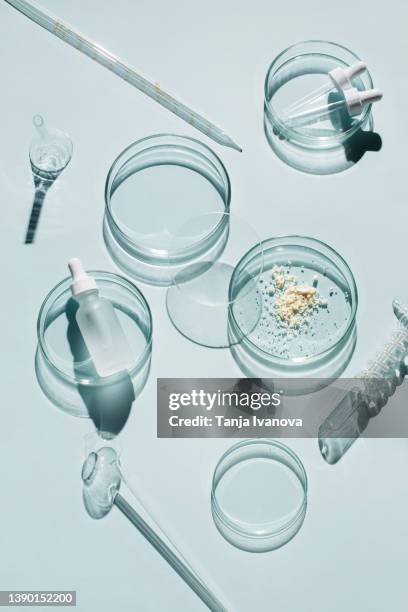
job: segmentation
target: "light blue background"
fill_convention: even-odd
[[[209,143],[224,160],[232,181],[232,209],[251,222],[263,238],[288,233],[312,235],[329,243],[347,259],[356,277],[360,294],[357,349],[347,372],[355,374],[394,326],[390,299],[408,296],[405,267],[407,224],[406,80],[408,7],[405,2],[299,1],[279,4],[266,0],[148,1],[43,0],[41,4],[138,68],[223,127],[244,149],[242,155]],[[92,431],[91,423],[69,417],[52,406],[39,390],[33,369],[37,312],[47,291],[66,274],[66,260],[76,254],[90,267],[116,271],[106,252],[101,235],[104,181],[112,160],[130,142],[153,133],[170,131],[202,138],[197,132],[101,67],[42,30],[1,1],[0,8],[1,106],[0,168],[1,212],[2,414],[0,452],[0,589],[77,589],[80,612],[199,611],[205,607],[116,510],[100,523],[90,520],[82,506],[80,472],[85,447],[84,436]],[[158,516],[226,594],[237,612],[262,612],[266,610],[318,612],[406,610],[407,517],[408,507],[407,480],[408,443],[404,440],[360,441],[335,468],[322,462],[315,440],[295,441],[290,446],[300,454],[310,479],[309,506],[304,526],[290,545],[272,553],[256,556],[233,549],[217,534],[209,516],[209,486],[213,465],[230,441],[156,440],[156,377],[239,377],[239,371],[228,352],[205,349],[189,343],[174,330],[165,313],[164,290],[140,286],[152,308],[154,321],[154,349],[152,373],[144,392],[137,401],[121,441],[123,464],[130,480],[154,500]],[[305,175],[284,166],[269,149],[262,130],[262,96],[264,75],[272,59],[288,45],[310,38],[323,38],[344,44],[368,61],[376,83],[386,94],[375,110],[375,127],[384,140],[381,153],[368,153],[350,172],[322,178]],[[32,133],[31,116],[40,112],[49,124],[67,131],[74,143],[74,159],[47,197],[34,247],[22,245],[33,193],[27,150]]]

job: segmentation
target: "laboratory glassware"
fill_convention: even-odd
[[[307,476],[301,460],[290,448],[278,441],[267,439],[253,439],[239,442],[230,448],[220,459],[214,470],[211,495],[211,505],[214,522],[222,536],[233,545],[243,550],[251,552],[264,552],[274,550],[288,543],[296,534],[304,522],[307,506]]]
[[[78,303],[79,307],[76,313],[76,320],[96,371],[100,377],[109,376],[131,368],[134,360],[131,349],[121,326],[112,303],[99,295],[98,287],[94,279],[85,272],[81,262],[77,257],[68,261],[68,266],[72,276],[71,291],[74,298]]]
[[[122,152],[113,163],[108,174],[105,189],[104,239],[109,253],[117,265],[130,276],[147,283],[158,285],[170,285],[177,271],[201,258],[206,253],[213,253],[212,258],[222,248],[225,240],[225,225],[218,223],[216,216],[207,218],[216,225],[209,225],[198,241],[192,236],[175,250],[172,246],[177,230],[193,216],[214,212],[221,213],[230,211],[231,189],[228,174],[222,162],[212,150],[198,140],[171,134],[160,134],[148,137],[133,143]]]
[[[408,372],[408,309],[398,301],[393,300],[393,310],[399,325],[390,339],[365,370],[355,377],[352,386],[319,428],[319,448],[324,459],[331,464],[337,463],[366,429],[370,420],[378,415],[389,399],[404,380]]]
[[[171,252],[177,252],[192,240],[197,243],[208,234],[208,227],[224,227],[226,238],[222,251],[217,253],[207,251],[192,263],[188,262],[177,271],[167,292],[166,301],[168,315],[178,331],[188,339],[201,345],[213,348],[226,348],[238,342],[255,328],[261,316],[262,306],[257,284],[258,279],[262,271],[262,247],[259,236],[249,223],[237,215],[223,212],[215,212],[192,217],[177,230],[171,245]],[[230,282],[235,268],[247,251],[256,244],[259,251],[260,265],[256,275],[249,276],[231,293]],[[233,308],[240,323],[240,333],[233,337],[228,332],[229,309]]]
[[[347,112],[350,117],[354,117],[361,114],[366,105],[375,103],[382,99],[382,92],[378,89],[373,89],[361,91],[352,87],[341,92],[340,99],[333,101],[320,99],[312,104],[303,106],[283,115],[282,119],[287,127],[297,129],[314,124],[319,122],[323,122],[340,114]]]
[[[12,6],[31,20],[73,47],[77,49],[141,91],[170,111],[203,133],[211,139],[222,145],[241,151],[243,150],[221,129],[164,91],[156,84],[127,66],[123,61],[97,43],[88,39],[83,35],[73,30],[71,26],[63,22],[38,6],[34,1],[18,0],[5,0]]]
[[[31,141],[29,151],[30,160],[33,173],[45,179],[51,180],[55,180],[68,164],[72,157],[73,147],[72,142],[68,136],[59,130],[47,128],[43,119],[40,115],[33,116],[33,124],[36,129],[36,134]]]
[[[231,346],[232,354],[245,376],[252,378],[274,379],[278,388],[294,394],[307,393],[323,387],[339,376],[349,362],[355,346],[356,336],[355,322],[358,300],[357,289],[353,275],[347,263],[336,251],[326,244],[314,238],[302,236],[283,236],[262,241],[262,251],[256,246],[245,254],[235,269],[231,279],[231,293],[235,291],[249,277],[259,278],[257,284],[262,300],[262,315],[256,327],[248,334],[242,335],[240,319],[235,309],[229,309],[229,333],[234,337],[242,337],[242,342]],[[299,286],[312,287],[316,289],[321,299],[328,303],[306,311],[306,319],[299,326],[295,320],[291,326],[279,316],[277,299],[282,297],[294,281]],[[280,269],[278,279],[283,289],[275,289],[272,275]]]
[[[53,183],[68,164],[72,156],[73,147],[71,141],[68,136],[59,130],[47,128],[42,117],[36,114],[33,118],[33,124],[36,130],[36,134],[30,142],[29,153],[30,162],[34,180],[35,190],[34,199],[26,232],[25,240],[25,244],[32,244],[34,241],[40,217],[46,194]]]
[[[123,412],[124,419],[129,406],[142,390],[149,375],[152,347],[152,318],[149,306],[141,291],[130,281],[115,274],[99,271],[87,272],[96,282],[100,295],[113,305],[122,328],[132,349],[133,359],[130,370],[113,376],[101,378],[97,373],[76,321],[77,304],[72,295],[70,287],[72,279],[69,277],[58,283],[48,294],[41,305],[37,323],[37,334],[38,342],[35,360],[37,379],[45,395],[58,407],[74,416],[89,417],[96,411],[105,413],[104,422],[110,417],[109,411],[114,406],[117,413]],[[102,421],[101,429],[107,428]]]
[[[368,68],[364,61],[358,61],[349,66],[345,67],[339,66],[328,72],[328,81],[319,87],[289,105],[285,113],[289,115],[298,110],[306,107],[307,108],[319,101],[327,100],[329,94],[334,91],[339,91],[353,87],[353,79],[361,74]]]
[[[347,111],[335,113],[316,124],[297,128],[288,126],[282,118],[290,107],[304,97],[308,98],[311,92],[321,87],[326,88],[328,81],[328,73],[340,67],[345,69],[354,65],[361,61],[359,57],[351,51],[340,45],[326,41],[313,40],[295,44],[278,55],[271,64],[266,75],[264,89],[264,129],[266,137],[272,149],[284,163],[304,172],[315,174],[329,174],[343,171],[353,166],[356,158],[351,149],[356,148],[361,149],[363,136],[373,130],[372,104],[367,104],[359,116],[351,117]],[[366,69],[352,79],[353,87],[361,91],[374,88],[370,71]],[[342,94],[336,87],[326,95],[329,103],[341,99]]]
[[[95,452],[91,452],[85,461],[82,469],[83,491],[83,497],[86,509],[92,518],[99,519],[107,515],[113,506],[117,507],[196,594],[212,612],[227,612],[227,610],[198,574],[171,543],[165,534],[161,535],[161,529],[153,529],[149,523],[137,512],[119,492],[122,478],[118,463],[118,458],[114,449],[110,447],[104,447]]]

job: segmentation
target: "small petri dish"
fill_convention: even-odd
[[[248,334],[242,337],[239,313],[231,308],[229,315],[229,334],[241,336],[243,341],[234,348],[233,356],[246,376],[256,378],[276,378],[287,392],[304,393],[322,388],[339,376],[349,362],[355,346],[356,336],[356,316],[358,301],[357,287],[352,272],[343,258],[327,244],[313,238],[298,236],[285,236],[266,240],[262,244],[262,252],[256,246],[244,256],[235,269],[231,282],[232,291],[248,277],[253,276],[258,278],[258,288],[262,298],[262,315],[257,326]],[[258,277],[258,270],[262,265],[262,274]]]
[[[221,535],[231,544],[243,550],[251,552],[267,552],[278,548],[286,544],[296,535],[303,523],[307,507],[307,476],[302,463],[296,454],[282,443],[273,440],[260,439],[243,441],[233,446],[222,456],[215,469],[212,482],[211,503],[213,520]]]
[[[332,113],[322,121],[313,126],[291,127],[285,117],[288,109],[293,108],[297,101],[307,98],[310,93],[325,87],[330,81],[327,73],[337,67],[348,67],[361,59],[356,54],[341,45],[327,41],[313,40],[299,43],[290,47],[277,56],[270,66],[266,76],[264,88],[264,127],[267,140],[274,151],[284,162],[301,171],[317,174],[328,174],[342,171],[352,166],[363,153],[362,149],[367,141],[365,131],[371,132],[373,127],[371,104],[367,105],[359,116],[351,118],[344,109]],[[353,79],[353,86],[361,90],[373,88],[373,82],[370,74],[368,70]],[[327,102],[337,102],[342,96],[334,90],[327,92]]]
[[[101,296],[111,301],[127,338],[134,356],[134,362],[131,369],[108,377],[98,377],[75,319],[78,304],[72,296],[70,288],[71,278],[66,278],[52,289],[45,299],[40,310],[37,323],[38,342],[35,361],[37,378],[44,393],[57,407],[74,416],[92,418],[98,430],[109,438],[119,433],[129,415],[132,403],[143,388],[149,374],[152,345],[152,321],[150,309],[142,293],[129,281],[115,274],[99,271],[90,271],[89,274],[95,279]]]
[[[113,163],[107,178],[105,192],[104,239],[111,257],[120,268],[129,275],[146,283],[165,286],[170,285],[178,268],[193,262],[209,249],[222,233],[224,227],[217,225],[207,228],[207,233],[196,242],[192,239],[183,243],[179,250],[172,250],[171,245],[178,229],[192,217],[210,213],[223,213],[229,211],[231,193],[229,177],[221,161],[212,150],[197,140],[172,134],[159,134],[137,141],[124,150]]]
[[[216,227],[223,228],[222,232],[217,232],[221,238],[199,258],[195,259],[194,263],[189,262],[179,268],[167,293],[166,299],[167,311],[171,321],[180,333],[195,343],[212,348],[225,348],[240,340],[254,329],[258,323],[262,312],[262,303],[258,288],[258,279],[262,272],[262,245],[256,232],[245,220],[234,214],[222,212],[213,212],[191,218],[177,230],[171,246],[171,251],[180,251],[185,243],[198,243],[202,237],[207,237],[209,228]],[[258,246],[259,262],[258,276],[247,277],[233,293],[230,292],[230,283],[235,267],[247,250],[255,244]],[[228,332],[228,313],[230,308],[234,309],[240,316],[240,332],[233,338]]]

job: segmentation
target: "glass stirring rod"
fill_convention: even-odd
[[[222,145],[232,148],[241,152],[242,150],[225,132],[203,117],[167,93],[163,91],[156,85],[130,68],[123,62],[107,50],[72,29],[69,25],[64,23],[39,7],[35,3],[24,0],[7,0],[5,1],[37,24],[46,29],[59,38],[96,61],[144,93],[213,140]]]
[[[226,612],[232,608],[226,607],[217,596],[174,546],[164,532],[160,533],[153,528],[127,501],[119,492],[122,477],[116,452],[112,447],[104,447],[95,452],[90,452],[82,467],[83,493],[83,500],[88,514],[95,519],[100,519],[107,515],[115,505],[186,583],[212,612]],[[151,520],[150,512],[144,508]]]

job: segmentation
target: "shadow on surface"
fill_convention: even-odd
[[[105,438],[115,437],[123,428],[127,421],[135,395],[133,384],[128,372],[124,371],[105,379],[98,378],[98,376],[76,321],[76,313],[79,307],[77,302],[72,298],[67,302],[66,315],[68,320],[67,337],[74,361],[74,372],[78,381],[89,380],[87,384],[78,382],[78,391],[87,408],[89,415],[100,435]]]
[[[39,220],[46,195],[49,189],[53,184],[55,182],[56,178],[45,179],[33,173],[34,186],[35,188],[33,202],[24,242],[26,244],[31,244],[34,242]]]
[[[356,164],[363,156],[367,151],[376,152],[380,151],[382,147],[382,140],[379,134],[371,130],[367,131],[360,129],[343,144],[346,160]],[[349,114],[345,107],[340,111],[333,114],[331,120],[334,128],[340,130],[345,131],[349,129],[353,123],[353,119]],[[329,104],[336,102],[341,101],[343,97],[341,93],[336,91],[329,94],[328,99]]]

